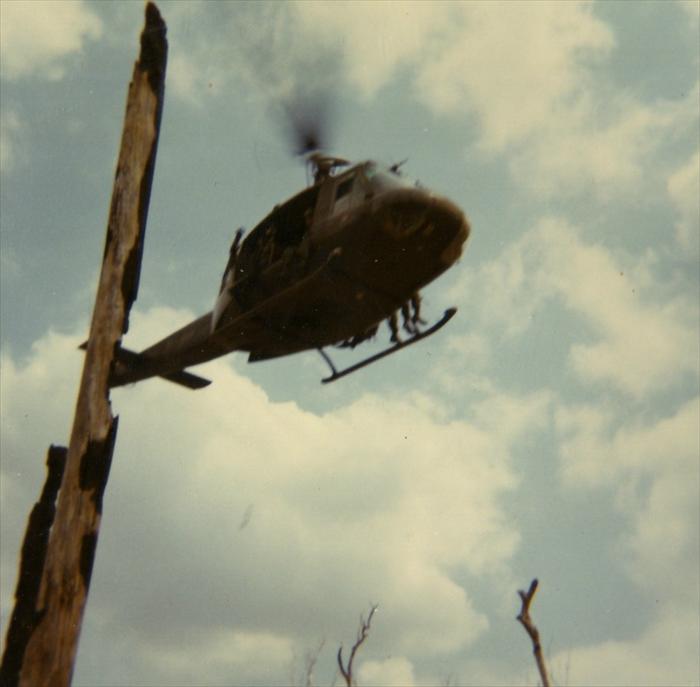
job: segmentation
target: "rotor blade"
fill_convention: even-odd
[[[331,118],[331,105],[329,95],[319,91],[315,92],[297,92],[284,106],[287,122],[288,133],[294,154],[303,155],[325,149],[328,144],[328,131]]]

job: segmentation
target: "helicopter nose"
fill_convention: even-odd
[[[431,223],[439,228],[439,241],[442,247],[440,254],[440,260],[447,267],[451,265],[460,257],[463,245],[466,241],[470,232],[469,224],[462,210],[454,203],[447,198],[434,196],[431,200]]]
[[[463,245],[469,234],[469,225],[461,209],[454,203],[423,188],[404,188],[387,194],[381,199],[382,207],[377,215],[378,227],[383,238],[383,257],[380,263],[384,270],[391,269],[396,289],[410,293],[430,282],[455,263],[461,254]],[[374,242],[377,248],[381,244]]]
[[[410,242],[415,244],[416,239],[420,239],[419,244],[429,243],[437,253],[455,243],[460,246],[465,242],[469,234],[469,226],[463,213],[457,205],[447,198],[433,194],[426,189],[412,188],[398,190],[386,195],[383,203],[386,210],[383,226],[384,231],[396,241],[401,243]]]

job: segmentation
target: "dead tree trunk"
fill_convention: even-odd
[[[124,126],[111,203],[101,275],[97,292],[69,447],[52,525],[33,601],[32,621],[22,645],[6,646],[2,669],[2,686],[18,684],[24,687],[67,687],[71,681],[99,532],[103,495],[108,477],[117,430],[117,419],[111,413],[108,383],[115,350],[127,329],[129,310],[136,297],[144,236],[162,109],[167,48],[166,27],[156,6],[148,3],[140,53],[129,88]],[[18,667],[13,676],[7,668],[14,663]]]
[[[40,619],[37,613],[37,600],[46,553],[50,529],[55,516],[56,501],[65,466],[67,448],[59,446],[50,446],[47,458],[47,477],[39,500],[33,507],[29,517],[22,546],[15,596],[15,604],[8,628],[4,653],[0,673],[0,685],[17,685],[25,649],[29,638]]]

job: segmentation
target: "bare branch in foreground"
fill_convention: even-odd
[[[304,687],[313,687],[313,676],[316,664],[320,654],[325,644],[325,639],[321,640],[316,648],[307,652],[305,656],[305,664]]]
[[[520,590],[518,592],[522,602],[520,614],[516,618],[523,626],[531,639],[533,647],[533,652],[542,683],[542,687],[550,687],[550,683],[544,658],[540,642],[539,631],[530,618],[529,609],[538,586],[538,579],[533,579],[527,592]]]
[[[371,608],[366,620],[361,615],[360,622],[360,627],[358,631],[357,639],[351,650],[349,659],[346,666],[344,666],[342,656],[342,644],[338,650],[337,659],[338,665],[347,687],[352,687],[356,684],[353,675],[353,665],[354,659],[359,648],[363,643],[368,635],[373,616],[378,609],[378,605],[374,604]]]

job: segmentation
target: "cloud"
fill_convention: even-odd
[[[0,424],[2,428],[0,458],[0,541],[3,545],[0,560],[0,609],[3,619],[7,618],[16,573],[17,555],[29,510],[38,497],[45,475],[45,460],[49,444],[65,444],[70,430],[70,419],[75,397],[75,385],[80,373],[81,355],[76,349],[80,339],[50,332],[34,345],[23,363],[12,357],[6,347],[0,355],[1,382],[0,387]]]
[[[138,667],[134,681],[231,683],[232,674],[244,684],[282,684],[296,656],[323,637],[334,646],[355,636],[357,616],[371,602],[380,602],[366,659],[357,666],[363,684],[421,684],[417,660],[448,660],[485,634],[490,620],[454,577],[462,572],[498,590],[518,545],[518,534],[501,504],[518,484],[509,456],[525,435],[545,431],[553,399],[544,392],[519,400],[492,390],[470,409],[471,421],[451,420],[443,405],[425,394],[400,398],[367,395],[328,414],[309,413],[293,403],[275,403],[226,361],[215,361],[203,372],[215,378],[214,386],[195,394],[155,379],[114,393],[114,408],[120,415],[120,432],[109,484],[86,630],[84,658],[79,660],[78,683],[95,683],[90,667],[105,680],[127,677],[114,652]],[[693,505],[697,498],[697,419],[700,408],[697,398],[654,422],[623,425],[602,406],[559,406],[556,417],[566,489],[613,489],[614,504],[628,525],[617,533],[621,544],[618,562],[647,596],[657,598],[658,614],[636,639],[608,639],[555,654],[552,665],[570,664],[570,684],[605,684],[604,674],[620,675],[620,684],[645,683],[648,652],[656,646],[656,665],[674,665],[670,676],[680,685],[690,670],[696,615],[679,609],[693,602]],[[20,531],[43,478],[43,459],[47,445],[66,437],[82,357],[74,348],[82,337],[48,334],[21,363],[3,352],[1,499],[3,615],[7,614]],[[190,314],[163,308],[133,315],[131,345],[137,347],[186,322]],[[663,685],[662,669],[650,668],[648,680]],[[481,666],[492,677],[509,669]],[[100,657],[103,646],[110,646],[111,659]]]
[[[329,414],[307,413],[293,403],[272,403],[261,389],[233,370],[227,361],[215,361],[205,371],[216,383],[197,395],[157,380],[114,392],[113,403],[120,416],[120,433],[111,473],[89,611],[106,622],[113,632],[128,632],[140,662],[150,666],[157,680],[187,655],[195,666],[217,645],[248,646],[251,641],[273,646],[278,666],[285,661],[291,641],[297,649],[326,636],[331,642],[354,634],[356,618],[370,600],[382,604],[373,631],[373,646],[416,656],[443,655],[473,642],[489,626],[486,617],[452,575],[458,570],[485,577],[509,564],[519,538],[499,502],[515,487],[508,440],[462,421],[451,421],[426,397],[391,398],[368,395]],[[3,557],[5,573],[13,567],[20,527],[42,480],[42,461],[48,443],[65,437],[81,356],[74,349],[80,338],[50,335],[37,344],[24,364],[3,356],[3,484],[16,495],[3,504]],[[131,330],[147,337],[179,324],[186,314],[161,309],[145,315],[134,312]],[[5,610],[10,590],[3,585]]]
[[[507,156],[514,179],[528,190],[542,196],[593,191],[603,197],[635,191],[648,174],[647,160],[658,151],[661,141],[693,126],[697,99],[643,103],[628,88],[612,82],[600,67],[614,55],[616,39],[612,29],[596,14],[592,5],[584,2],[472,3],[334,3],[332,7],[321,3],[298,3],[291,6],[297,22],[296,30],[311,37],[315,43],[340,53],[343,77],[365,98],[374,97],[390,80],[409,73],[417,98],[433,112],[453,119],[472,114],[479,128],[478,144],[486,154]]]
[[[527,396],[517,396],[493,391],[489,396],[473,405],[472,410],[474,421],[478,426],[491,431],[500,433],[510,441],[514,442],[534,429],[538,430],[546,428],[548,417],[548,411],[551,401],[551,394],[546,391],[535,392]]]
[[[614,549],[618,562],[645,599],[653,601],[653,614],[650,623],[632,639],[602,641],[560,652],[552,658],[552,667],[567,666],[567,684],[604,685],[677,685],[692,684],[697,677],[697,648],[700,637],[698,563],[699,559],[698,497],[700,442],[700,399],[695,397],[656,421],[620,423],[616,409],[590,405],[559,408],[556,425],[561,438],[560,475],[567,490],[612,490],[615,507],[627,522]]]
[[[607,641],[558,653],[551,657],[549,666],[560,674],[566,674],[566,685],[588,687],[626,687],[632,684],[663,687],[668,686],[677,687],[698,684],[697,648],[700,637],[698,630],[697,606],[687,609],[675,609],[671,612],[664,613],[634,640]]]
[[[341,54],[346,79],[365,98],[373,97],[402,66],[411,65],[431,47],[432,39],[439,39],[447,28],[454,11],[448,4],[431,2],[408,2],[374,3],[338,2],[331,4],[320,2],[297,2],[291,6],[298,22],[299,29],[328,48],[335,47]]]
[[[22,125],[18,115],[14,110],[7,110],[3,108],[0,112],[0,172],[4,174],[8,172],[16,165],[18,158],[18,139],[20,138],[22,130]]]
[[[644,103],[633,96],[630,88],[621,88],[594,67],[604,64],[614,53],[616,40],[611,28],[595,14],[589,3],[466,3],[461,18],[454,22],[451,35],[441,37],[447,49],[421,60],[417,70],[418,93],[430,109],[454,117],[473,112],[480,129],[479,144],[486,153],[506,155],[514,178],[528,190],[542,196],[593,191],[604,198],[634,190],[648,172],[647,160],[659,149],[661,141],[693,126],[697,99]]]
[[[378,686],[414,687],[415,683],[413,664],[404,657],[396,657],[383,660],[371,661],[367,661],[362,663],[358,672],[358,684]]]
[[[167,8],[173,43],[172,77],[174,94],[195,105],[208,95],[230,89],[274,103],[287,102],[294,93],[303,100],[311,93],[333,93],[347,86],[363,100],[375,99],[392,80],[407,79],[414,97],[437,116],[461,121],[470,116],[476,124],[476,142],[483,155],[504,157],[516,182],[530,193],[544,197],[593,193],[606,200],[621,194],[638,194],[642,186],[656,187],[658,180],[650,163],[665,142],[695,130],[697,94],[673,100],[641,101],[630,84],[615,83],[605,67],[615,58],[616,38],[611,26],[597,15],[592,4],[583,2],[483,3],[395,2],[391,3],[297,2],[247,5],[178,7],[177,3]],[[256,28],[265,25],[264,39]]]
[[[323,41],[311,39],[300,19],[300,14],[291,3],[225,3],[211,4],[174,2],[163,7],[169,30],[170,54],[168,72],[172,95],[191,105],[202,106],[208,97],[233,92],[237,98],[262,101],[265,107],[278,107],[292,97],[305,95],[337,87],[339,79],[336,54]]]
[[[465,3],[461,15],[452,26],[452,35],[442,37],[447,48],[437,54],[420,70],[417,81],[421,94],[427,105],[436,111],[457,114],[472,110],[476,112],[482,131],[482,144],[488,149],[498,151],[540,131],[552,112],[561,108],[589,77],[581,59],[603,57],[615,44],[609,27],[594,16],[589,5],[582,3],[539,2],[535,3]]]
[[[97,40],[102,34],[102,22],[83,2],[67,0],[63,2],[35,0],[29,2],[21,1],[3,2],[1,7],[0,38],[3,78],[15,79],[36,74],[42,77],[54,80],[62,78],[65,72],[61,61],[65,56],[82,51],[84,40]]]
[[[142,650],[145,655],[145,661],[152,673],[160,676],[158,681],[162,684],[201,684],[203,671],[201,666],[206,666],[207,684],[232,684],[232,679],[237,684],[249,684],[266,678],[269,684],[280,684],[282,678],[294,660],[292,640],[266,632],[245,632],[223,629],[188,637],[188,651],[183,651],[182,647],[162,646],[147,644]]]
[[[215,9],[203,5],[176,3],[164,7],[174,49],[179,49],[175,71],[176,94],[194,103],[201,88],[187,75],[201,74],[215,70],[217,64],[226,64],[226,69],[216,71],[216,82],[231,85],[237,78],[275,102],[300,93],[341,89],[344,81],[364,98],[372,98],[402,65],[412,63],[426,44],[429,36],[449,22],[449,6],[430,2],[359,3],[341,1],[332,4],[313,2],[238,4],[222,5]],[[259,31],[259,26],[265,26],[265,33]]]
[[[435,388],[452,400],[461,397],[467,387],[485,397],[498,392],[493,382],[483,374],[493,362],[492,347],[488,337],[483,333],[461,333],[446,336],[443,342],[442,355],[437,356],[425,378]]]
[[[692,20],[697,24],[700,19],[700,5],[694,0],[677,0],[678,6],[682,8],[690,18]]]
[[[432,111],[449,115],[475,112],[481,125],[482,143],[486,149],[498,151],[540,130],[543,122],[589,79],[584,59],[604,57],[614,45],[612,31],[583,3],[436,3],[405,2],[372,4],[345,2],[332,4],[305,2],[293,4],[300,30],[327,46],[334,45],[341,54],[345,78],[365,97],[373,96],[403,69],[408,69],[414,81],[417,95]]]
[[[676,224],[676,238],[679,244],[690,258],[697,258],[700,251],[700,153],[696,152],[687,162],[669,177],[667,187],[669,195],[678,215],[678,220]]]
[[[192,61],[183,55],[175,55],[170,59],[168,67],[168,79],[169,93],[173,93],[177,97],[197,103],[201,102],[198,97],[198,89],[199,81],[196,68]]]
[[[671,415],[653,422],[620,427],[614,413],[603,408],[587,406],[560,409],[557,415],[557,425],[563,437],[561,452],[561,474],[564,484],[571,488],[586,489],[612,486],[616,492],[615,502],[617,510],[630,519],[632,525],[625,542],[626,567],[630,576],[648,592],[663,589],[663,598],[678,596],[686,603],[697,599],[697,578],[691,572],[698,555],[697,501],[698,497],[698,457],[700,453],[700,400],[696,398],[685,403]],[[666,583],[669,567],[674,570],[675,584],[669,587]]]
[[[536,134],[516,145],[510,153],[510,167],[514,177],[521,185],[538,195],[546,197],[591,191],[605,201],[619,195],[638,192],[650,178],[650,161],[659,150],[663,142],[677,136],[679,131],[690,131],[691,112],[689,108],[689,99],[674,101],[660,101],[650,104],[640,102],[631,97],[610,92],[604,87],[595,92],[590,92],[580,96],[574,104],[556,108],[540,122],[540,129]]]
[[[586,385],[609,383],[635,399],[667,388],[683,379],[686,374],[697,375],[697,331],[693,324],[698,319],[695,304],[678,297],[662,300],[663,285],[654,278],[649,268],[654,259],[652,254],[636,262],[616,257],[602,244],[585,242],[577,229],[561,219],[547,218],[506,248],[499,257],[480,266],[478,270],[465,273],[453,288],[452,298],[458,298],[460,293],[470,293],[483,325],[514,339],[533,332],[537,314],[553,302],[563,305],[566,311],[584,325],[568,326],[557,335],[566,339],[570,369]]]

